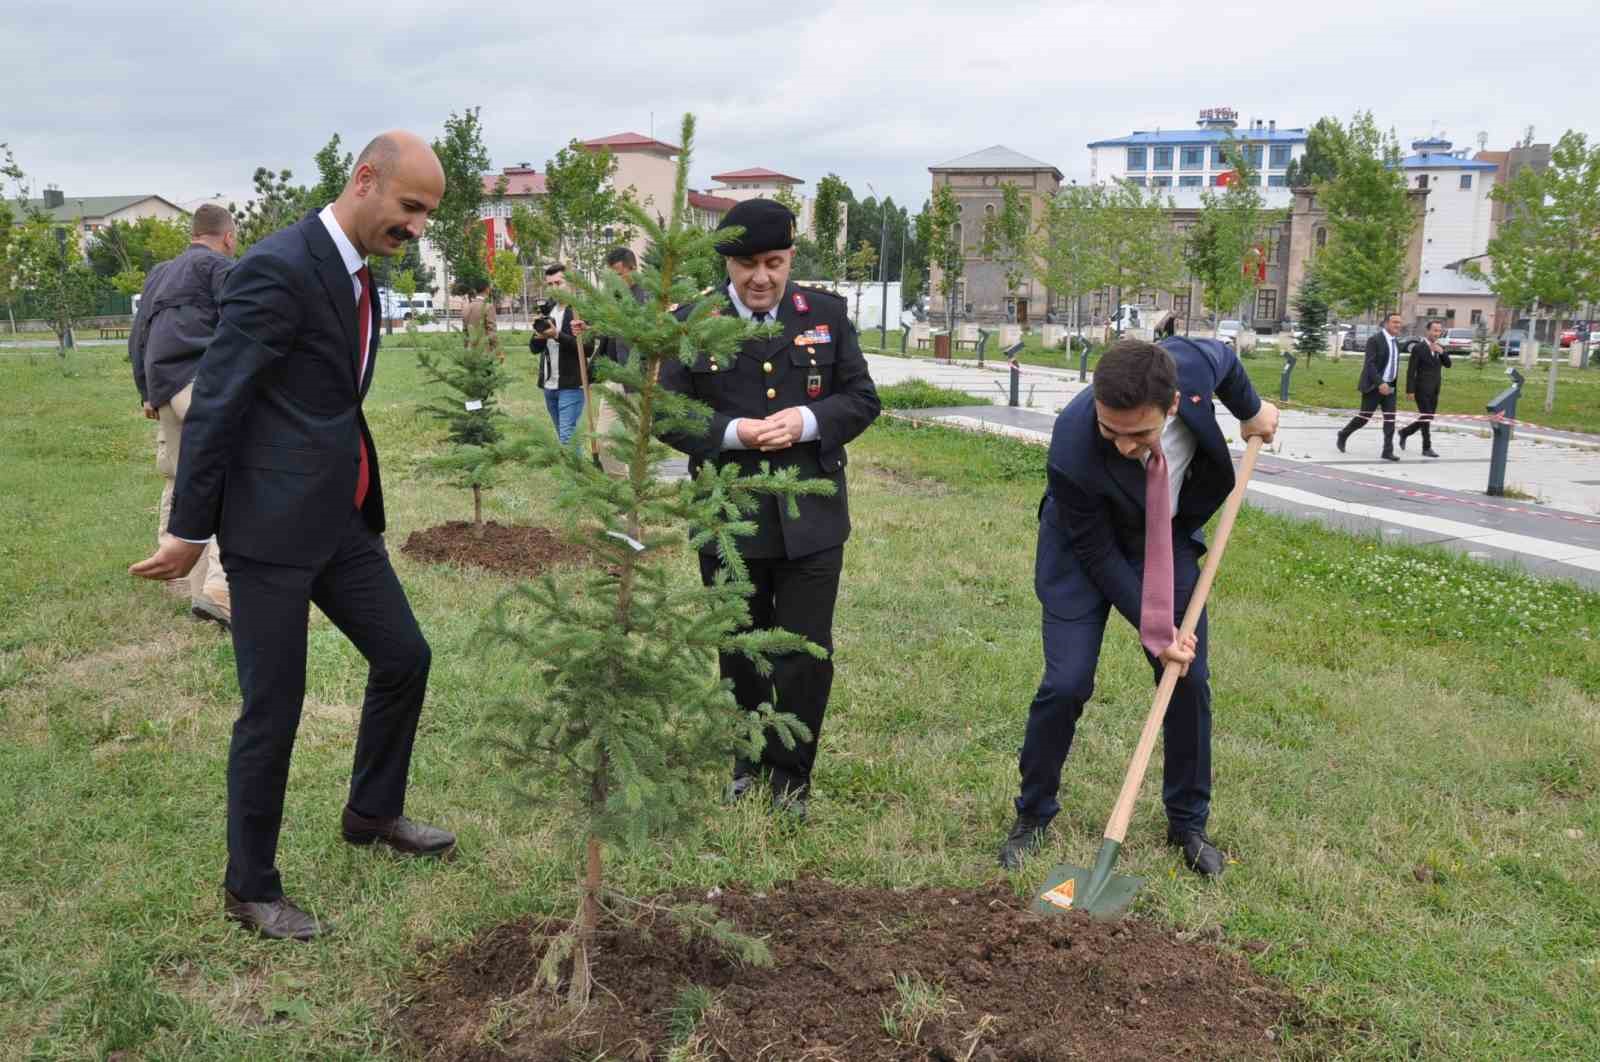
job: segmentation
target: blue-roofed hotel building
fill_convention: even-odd
[[[1090,180],[1097,183],[1123,179],[1142,187],[1162,189],[1163,194],[1170,194],[1178,208],[1198,209],[1203,188],[1216,185],[1220,175],[1234,169],[1224,156],[1230,139],[1242,147],[1268,208],[1288,208],[1293,197],[1286,178],[1290,162],[1304,155],[1308,135],[1303,128],[1279,129],[1275,121],[1256,121],[1241,131],[1238,127],[1237,112],[1224,108],[1203,110],[1195,129],[1136,131],[1128,136],[1090,142]]]
[[[1420,260],[1414,289],[1402,298],[1401,312],[1408,322],[1439,318],[1446,327],[1471,327],[1483,321],[1487,328],[1498,330],[1502,325],[1495,320],[1496,298],[1486,283],[1461,272],[1460,263],[1484,255],[1495,227],[1495,206],[1492,196],[1499,168],[1496,162],[1470,158],[1448,140],[1432,136],[1411,142],[1412,153],[1401,161],[1409,190],[1426,195]]]

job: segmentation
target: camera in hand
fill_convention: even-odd
[[[535,332],[542,332],[554,328],[554,321],[548,316],[536,316],[532,322],[532,326]]]

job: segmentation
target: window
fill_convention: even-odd
[[[964,249],[963,234],[963,228],[962,224],[958,222],[953,226],[954,236],[954,246],[958,249]]]
[[[1259,320],[1275,320],[1277,315],[1277,300],[1278,292],[1274,289],[1267,288],[1257,291],[1256,312],[1255,317]]]
[[[1201,147],[1182,147],[1180,154],[1180,165],[1183,170],[1203,170],[1205,165],[1205,149]]]
[[[1322,227],[1318,227],[1315,231],[1315,242],[1318,249],[1325,248],[1327,241],[1327,230]]]
[[[1201,187],[1203,183],[1203,177],[1197,174],[1195,175],[1182,175],[1179,179],[1179,187]]]
[[[1438,308],[1430,306],[1426,310],[1425,316],[1429,318],[1438,317]]]
[[[1173,155],[1174,149],[1170,147],[1156,147],[1153,153],[1153,169],[1160,170],[1171,170],[1173,166]]]
[[[1143,170],[1147,169],[1146,156],[1146,149],[1142,147],[1128,147],[1127,152],[1127,170]]]
[[[1172,302],[1172,310],[1174,314],[1180,317],[1188,317],[1190,310],[1191,296],[1187,293],[1174,295]]]
[[[1462,174],[1459,179],[1459,188],[1462,190],[1471,190],[1472,186],[1472,174]]]
[[[1276,169],[1288,167],[1291,157],[1291,145],[1273,145],[1270,150],[1270,167]]]
[[[1479,324],[1483,319],[1483,311],[1480,309],[1473,309],[1470,314],[1470,323],[1474,325]]]
[[[1263,158],[1263,149],[1262,145],[1256,144],[1249,144],[1245,146],[1245,157],[1251,167],[1260,170]]]
[[[1456,318],[1456,309],[1447,307],[1444,316],[1447,326],[1452,325]]]
[[[995,217],[995,206],[992,204],[986,204],[984,208],[984,212],[986,219]]]
[[[1287,176],[1284,174],[1269,174],[1267,178],[1267,185],[1270,187],[1287,187]]]
[[[1151,187],[1159,187],[1168,188],[1172,187],[1172,176],[1153,176],[1150,181]]]
[[[1146,187],[1146,178],[1142,176],[1135,176],[1127,178],[1128,183],[1140,187]]]
[[[1428,189],[1429,185],[1429,175],[1425,174],[1417,176],[1416,187],[1419,189]]]
[[[1228,164],[1224,148],[1219,146],[1214,146],[1211,150],[1211,165],[1213,169],[1225,168]]]

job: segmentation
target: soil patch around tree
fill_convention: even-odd
[[[537,576],[552,568],[591,565],[596,558],[589,547],[568,540],[549,528],[535,525],[503,525],[491,520],[483,524],[481,536],[470,521],[451,521],[444,524],[412,532],[402,546],[402,551],[414,559],[424,562],[474,566],[523,577]]]
[[[427,1058],[471,1060],[666,1059],[669,1054],[696,1062],[912,1062],[1055,1062],[1069,1059],[1274,1058],[1284,1029],[1299,1022],[1302,1010],[1285,987],[1255,972],[1239,952],[1135,918],[1101,924],[1080,913],[1039,916],[1000,881],[980,889],[867,890],[807,878],[771,891],[679,895],[675,900],[708,900],[741,931],[766,939],[775,963],[765,968],[739,965],[709,943],[685,940],[663,915],[599,934],[593,960],[597,985],[591,1006],[576,1016],[536,975],[541,954],[566,923],[531,918],[494,927],[438,962],[398,1015],[403,1031]]]

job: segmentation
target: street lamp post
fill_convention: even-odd
[[[881,314],[880,319],[880,350],[886,346],[887,301],[886,253],[886,232],[887,216],[884,206],[884,200],[879,198],[870,180],[867,185],[873,196],[877,200],[880,212],[880,241],[878,259],[878,269],[880,285]]]

